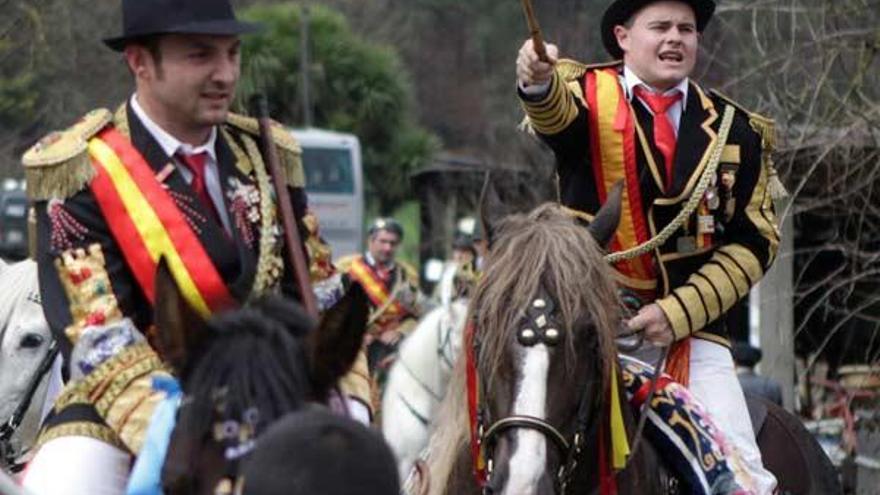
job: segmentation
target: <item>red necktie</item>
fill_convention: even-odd
[[[635,86],[635,95],[647,104],[653,114],[653,130],[655,145],[664,157],[666,174],[666,192],[672,188],[673,167],[676,147],[676,135],[672,124],[667,114],[668,109],[682,98],[681,93],[677,91],[673,94],[667,95],[652,93],[641,86]]]
[[[198,153],[187,155],[180,151],[177,155],[192,173],[193,177],[190,186],[197,197],[214,218],[219,223],[219,216],[207,190],[205,179],[206,160],[208,156],[207,152],[203,151]]]

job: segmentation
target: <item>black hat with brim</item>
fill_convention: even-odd
[[[616,0],[606,9],[601,21],[601,31],[603,44],[609,54],[616,59],[622,59],[623,52],[618,43],[614,31],[615,26],[624,24],[637,12],[644,7],[660,0]],[[716,6],[714,0],[676,0],[691,6],[695,15],[697,32],[702,33],[709,22],[715,10]]]
[[[122,51],[129,42],[151,36],[165,34],[239,35],[259,31],[262,27],[258,24],[237,20],[228,0],[122,0],[123,35],[102,40],[107,46],[116,51]]]

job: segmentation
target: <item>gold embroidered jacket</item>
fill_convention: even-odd
[[[264,198],[274,198],[274,194],[260,195],[258,136],[257,120],[234,114],[219,129],[215,148],[219,175],[231,231],[227,232],[215,217],[199,213],[195,194],[166,154],[128,106],[121,106],[114,114],[104,109],[92,111],[70,129],[47,136],[22,157],[28,181],[28,192],[35,205],[36,253],[45,315],[67,359],[72,348],[64,329],[85,326],[84,319],[100,307],[108,319],[127,315],[148,336],[154,312],[108,225],[115,219],[105,217],[90,187],[95,174],[86,146],[90,138],[109,125],[128,137],[155,173],[156,179],[167,189],[235,299],[242,303],[264,292],[278,290],[296,296],[291,271],[281,256],[283,240],[274,215],[275,205],[263,205]],[[145,344],[113,357],[82,379],[68,384],[42,434],[42,442],[60,435],[81,434],[124,446],[131,452],[138,453],[150,416],[159,397],[151,390],[149,376],[167,372],[153,350]],[[329,249],[318,237],[318,220],[308,212],[299,144],[279,125],[272,133],[287,176],[294,209],[309,259],[312,278],[319,281],[333,273]],[[98,284],[76,283],[83,272]],[[361,399],[369,404],[369,394]]]
[[[626,174],[625,189],[635,186],[641,197],[641,209],[635,213],[642,216],[648,237],[654,236],[674,218],[688,200],[707,163],[718,138],[721,116],[726,105],[734,105],[735,113],[711,193],[702,199],[700,207],[670,239],[650,254],[648,269],[654,276],[636,280],[618,272],[619,283],[633,290],[651,294],[667,316],[677,339],[693,336],[728,344],[722,316],[749,291],[771,265],[776,255],[779,237],[769,185],[774,172],[770,156],[773,143],[773,121],[746,111],[718,93],[708,93],[691,81],[678,135],[671,190],[665,191],[666,173],[661,154],[654,146],[652,116],[642,104],[622,101],[635,117],[633,135],[627,136],[635,146],[635,170]],[[594,151],[590,125],[595,115],[590,112],[589,100],[609,106],[598,93],[588,93],[587,79],[612,76],[620,86],[621,63],[590,66],[563,60],[558,65],[546,95],[535,97],[520,93],[528,124],[554,151],[556,158],[560,202],[588,219],[598,210],[601,203],[594,160]]]

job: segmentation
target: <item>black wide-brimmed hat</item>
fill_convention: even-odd
[[[615,26],[624,24],[637,12],[644,7],[660,0],[616,0],[606,9],[601,21],[601,31],[603,44],[609,54],[616,59],[623,58],[623,51],[619,46],[614,31]],[[697,31],[702,33],[714,13],[716,6],[714,0],[677,0],[692,7],[695,14]]]
[[[161,34],[189,34],[234,35],[257,31],[261,27],[257,24],[237,20],[234,12],[228,0],[122,0],[122,11],[123,33],[119,36],[102,40],[106,45],[116,51],[121,51],[129,41],[147,36]]]

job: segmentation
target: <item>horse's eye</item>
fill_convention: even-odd
[[[24,336],[20,342],[20,348],[25,349],[32,349],[40,347],[45,341],[44,337],[38,334],[33,333],[29,333]]]

